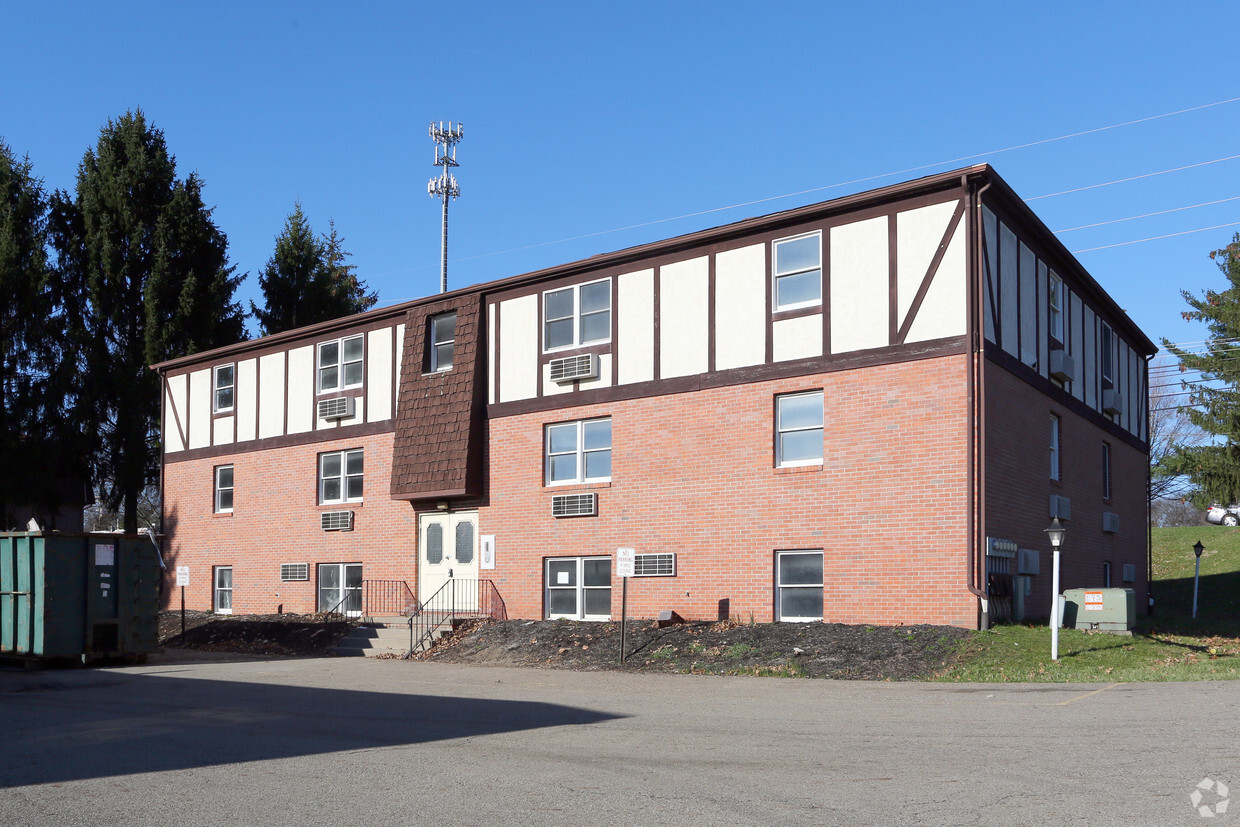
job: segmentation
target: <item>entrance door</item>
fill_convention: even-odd
[[[455,513],[426,513],[419,517],[419,600],[425,603],[451,579],[464,581],[457,589],[455,596],[457,610],[477,610],[478,549],[477,512],[459,512]]]
[[[349,616],[361,616],[363,564],[320,564],[318,568],[319,582],[318,612],[337,610]]]

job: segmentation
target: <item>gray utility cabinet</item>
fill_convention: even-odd
[[[1119,632],[1130,631],[1135,619],[1135,593],[1133,589],[1123,588],[1077,588],[1064,591],[1063,626],[1067,628]]]

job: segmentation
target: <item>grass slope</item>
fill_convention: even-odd
[[[1132,638],[1062,629],[1059,636],[1059,662],[1050,660],[1050,630],[1045,626],[1002,626],[970,635],[958,663],[938,677],[947,681],[1107,682],[1230,679],[1240,678],[1240,528],[1206,527],[1154,529],[1153,538],[1153,588],[1156,614],[1141,618]],[[1199,540],[1203,545],[1198,596],[1198,618],[1191,618],[1195,559],[1191,546]]]

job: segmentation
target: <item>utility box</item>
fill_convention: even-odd
[[[148,536],[114,534],[64,534],[52,532],[0,533],[0,656],[29,662],[72,659],[87,663],[98,659],[121,657],[136,659],[158,650],[157,625],[160,566],[158,551]]]
[[[1067,628],[1116,632],[1129,632],[1135,619],[1135,590],[1122,588],[1079,588],[1064,591],[1063,626]]]

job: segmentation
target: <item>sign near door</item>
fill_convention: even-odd
[[[495,569],[495,543],[496,535],[480,535],[480,569]]]

